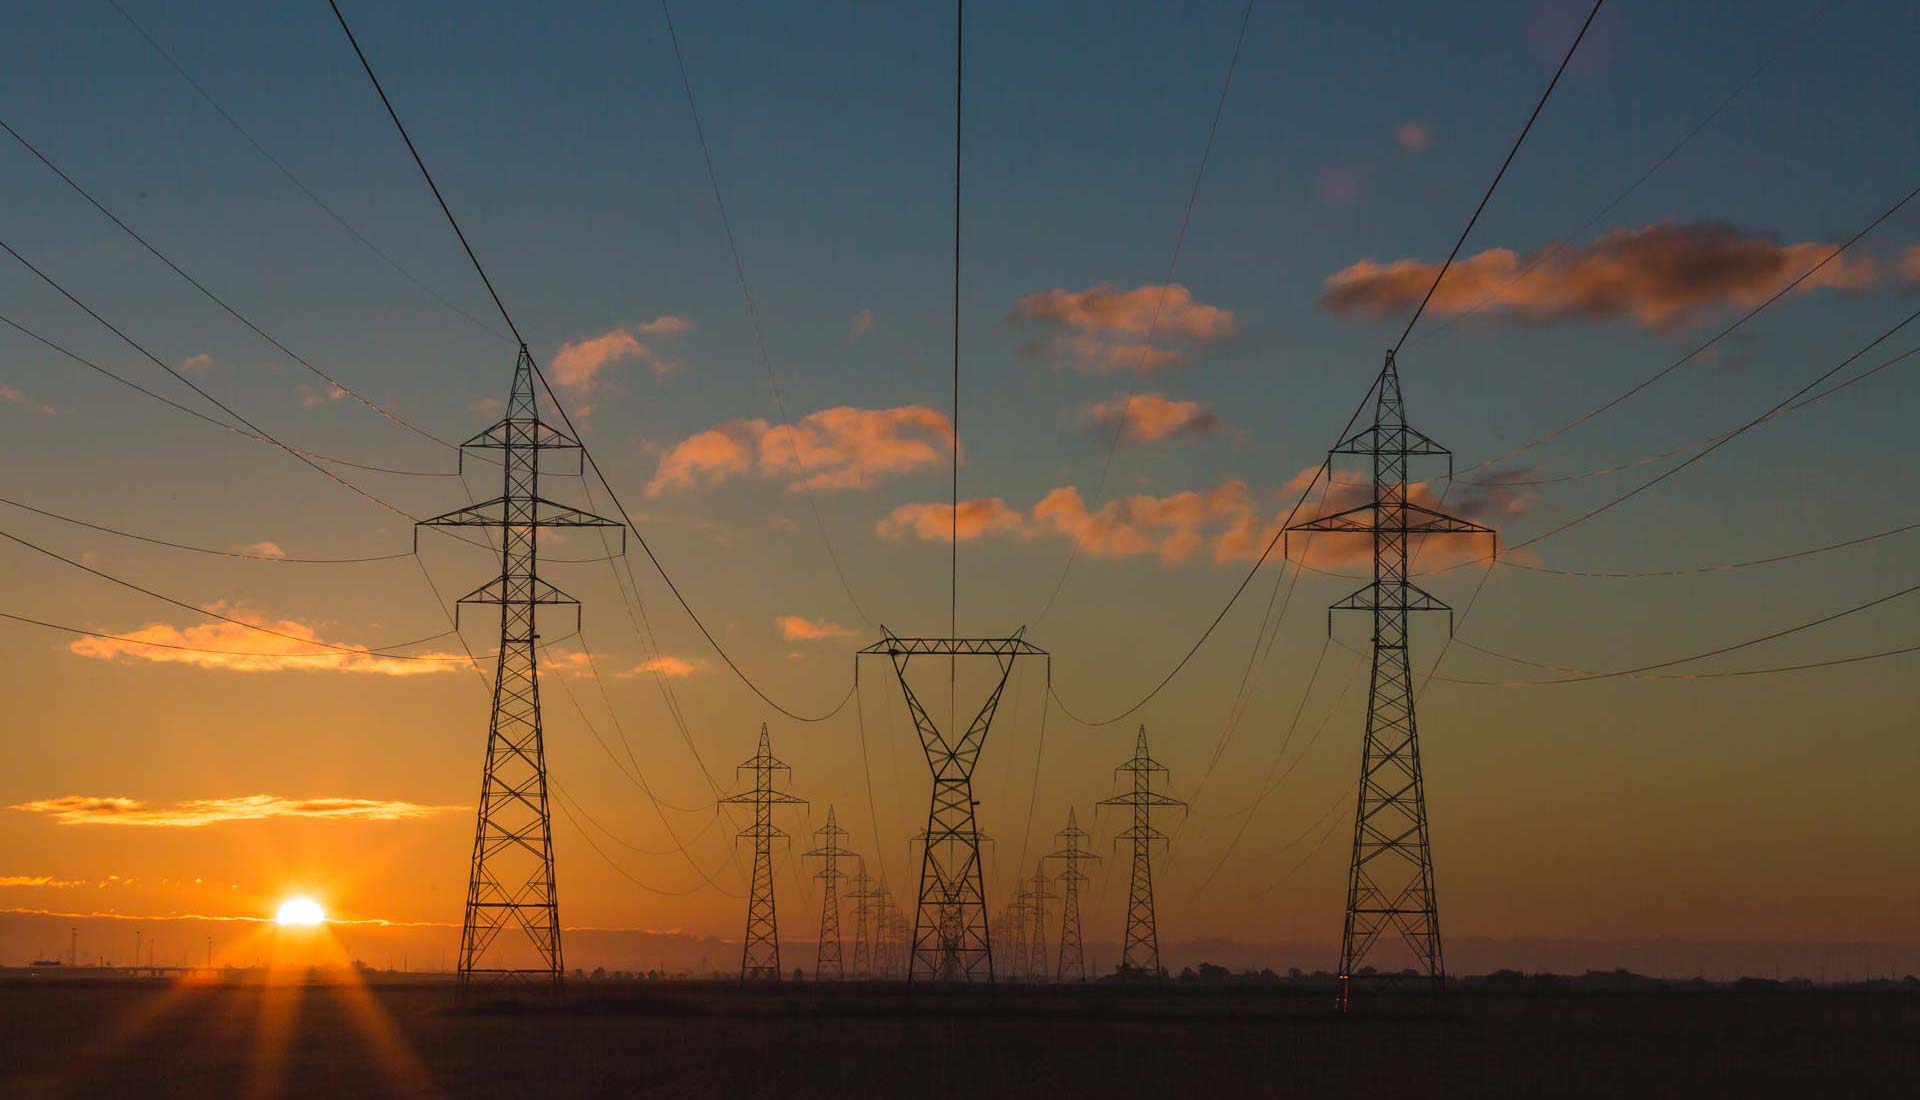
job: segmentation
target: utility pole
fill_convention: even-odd
[[[839,860],[843,857],[859,858],[839,842],[849,834],[837,826],[834,807],[830,804],[825,826],[815,833],[825,839],[821,846],[804,853],[802,857],[819,857],[823,862],[823,868],[817,875],[824,883],[820,929],[817,946],[815,981],[842,980],[845,976],[840,933],[838,883],[845,875],[839,870]],[[861,960],[861,946],[858,936],[863,935],[864,911],[857,927],[855,972],[857,977]],[[860,871],[860,879],[864,879],[864,871]]]
[[[1167,776],[1167,769],[1150,757],[1144,723],[1139,728],[1134,756],[1116,768],[1116,773],[1131,775],[1131,789],[1125,794],[1106,799],[1097,805],[1132,808],[1132,826],[1116,835],[1115,842],[1128,839],[1132,844],[1132,869],[1121,972],[1124,977],[1154,979],[1163,975],[1159,957],[1151,860],[1152,842],[1168,840],[1150,821],[1154,808],[1185,808],[1185,803],[1152,790],[1154,775]]]
[[[883,638],[856,654],[856,683],[859,656],[884,655],[891,660],[933,779],[907,979],[965,982],[994,980],[993,959],[972,777],[1016,659],[1023,656],[1047,657],[1047,652],[1023,640],[1023,630],[1005,638],[901,638],[882,628]],[[986,699],[964,732],[942,730],[922,704],[907,679],[910,660],[921,655],[949,657],[951,685],[961,657],[992,657],[998,673]]]
[[[756,755],[739,765],[736,771],[753,771],[753,785],[749,790],[720,800],[724,804],[752,806],[755,820],[737,836],[753,840],[754,864],[743,943],[741,981],[759,980],[776,981],[782,980],[774,890],[771,844],[774,839],[786,839],[787,834],[772,823],[773,806],[803,804],[805,800],[774,789],[774,773],[785,772],[791,777],[790,767],[772,755],[767,726],[762,723]]]
[[[1373,581],[1329,608],[1329,629],[1335,610],[1368,611],[1373,621],[1372,670],[1338,979],[1337,1003],[1343,1011],[1350,1006],[1351,983],[1378,938],[1389,929],[1396,932],[1436,991],[1445,991],[1445,975],[1408,650],[1408,613],[1446,610],[1451,608],[1408,580],[1410,537],[1452,534],[1493,534],[1491,529],[1409,501],[1408,465],[1413,457],[1446,456],[1451,477],[1451,452],[1406,424],[1396,362],[1390,351],[1375,384],[1375,421],[1337,445],[1330,454],[1363,456],[1371,460],[1373,499],[1368,503],[1294,525],[1289,531],[1368,534],[1373,542]]]
[[[1066,827],[1054,836],[1064,846],[1042,858],[1060,860],[1065,866],[1058,878],[1063,885],[1062,930],[1056,962],[1056,981],[1063,983],[1070,981],[1086,982],[1086,969],[1083,949],[1078,886],[1089,877],[1080,870],[1080,864],[1087,860],[1097,861],[1099,857],[1081,846],[1089,834],[1078,828],[1074,809],[1070,808]]]
[[[624,525],[541,497],[541,454],[549,450],[580,450],[577,439],[540,420],[530,356],[524,345],[519,350],[504,418],[461,444],[461,466],[468,450],[496,451],[503,481],[500,496],[422,521],[419,526],[446,528],[490,528],[499,530],[499,576],[459,599],[455,613],[470,604],[499,606],[499,639],[487,741],[458,962],[458,987],[463,998],[477,985],[547,984],[556,996],[563,990],[564,972],[538,678],[538,608],[570,604],[578,621],[578,603],[538,576],[537,533],[545,527],[620,527]]]
[[[1043,858],[1037,862],[1028,897],[1031,926],[1026,938],[1029,952],[1027,970],[1029,980],[1038,983],[1046,983],[1049,973],[1046,957],[1047,901],[1057,899],[1057,895],[1048,892]]]

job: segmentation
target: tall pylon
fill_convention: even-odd
[[[876,932],[875,970],[878,976],[891,979],[899,976],[901,926],[903,922],[883,877],[875,888]]]
[[[1059,896],[1049,892],[1043,858],[1036,862],[1036,869],[1027,892],[1029,926],[1025,936],[1028,952],[1026,971],[1029,982],[1045,983],[1050,975],[1046,955],[1046,936],[1048,916],[1047,902]]]
[[[823,881],[822,912],[817,947],[815,981],[844,980],[845,972],[840,933],[838,883],[845,875],[840,869],[839,861],[847,856],[857,860],[857,854],[841,845],[841,841],[849,834],[837,826],[834,806],[829,805],[826,825],[815,834],[823,839],[822,844],[802,856],[822,859],[823,867],[817,876]],[[856,975],[858,971],[860,944],[856,939]],[[864,870],[859,875],[864,880]]]
[[[1023,656],[1048,657],[1045,651],[1023,640],[1024,629],[1006,638],[901,638],[882,627],[883,637],[856,655],[856,685],[859,656],[884,655],[891,659],[931,773],[932,787],[907,979],[956,982],[992,981],[995,976],[972,777],[1016,659]],[[962,735],[944,734],[908,683],[908,666],[914,656],[947,656],[956,670],[960,657],[992,657],[999,671],[986,699]]]
[[[1097,805],[1132,808],[1132,826],[1118,833],[1114,841],[1127,840],[1132,843],[1132,866],[1121,974],[1130,978],[1157,978],[1163,976],[1158,947],[1151,855],[1153,841],[1166,841],[1168,836],[1151,825],[1153,809],[1185,808],[1186,803],[1152,790],[1154,775],[1167,776],[1168,770],[1150,756],[1144,723],[1139,728],[1134,756],[1116,768],[1116,773],[1131,776],[1129,792],[1104,800]]]
[[[1352,982],[1378,938],[1390,928],[1399,934],[1425,978],[1444,991],[1445,972],[1417,731],[1408,646],[1408,613],[1451,609],[1408,579],[1410,538],[1446,534],[1493,534],[1490,528],[1438,512],[1409,500],[1408,465],[1413,457],[1446,456],[1451,477],[1451,452],[1407,425],[1394,355],[1390,351],[1375,384],[1374,422],[1338,444],[1331,453],[1371,458],[1373,499],[1368,503],[1296,524],[1289,530],[1370,535],[1373,548],[1373,581],[1329,608],[1329,628],[1335,610],[1367,611],[1372,613],[1372,668],[1336,998],[1342,1011],[1350,1005]]]
[[[773,878],[772,840],[787,838],[787,834],[773,823],[772,812],[775,805],[803,804],[805,800],[774,789],[774,773],[785,771],[791,777],[790,767],[772,755],[767,725],[762,724],[756,754],[735,770],[753,772],[753,786],[747,791],[719,800],[724,804],[747,805],[753,807],[754,821],[737,835],[754,841],[754,864],[743,943],[741,981],[759,980],[778,981],[782,979]]]
[[[541,528],[585,527],[622,528],[622,524],[541,497],[541,453],[580,448],[576,438],[540,420],[531,359],[524,344],[519,350],[504,418],[461,444],[461,465],[468,449],[497,451],[503,487],[498,497],[421,521],[418,526],[449,528],[497,528],[500,532],[499,576],[458,600],[456,611],[471,603],[499,606],[499,640],[485,758],[457,966],[457,986],[464,997],[478,985],[548,984],[556,994],[563,989],[564,971],[538,677],[538,609],[567,604],[578,610],[578,603],[539,577],[537,547]]]
[[[1055,980],[1062,983],[1073,981],[1085,983],[1086,977],[1079,899],[1079,885],[1089,877],[1079,869],[1084,861],[1098,861],[1098,855],[1085,849],[1082,843],[1089,837],[1085,831],[1078,828],[1075,811],[1070,807],[1066,828],[1054,835],[1063,846],[1042,858],[1058,860],[1064,865],[1058,879],[1063,885],[1061,937],[1056,957]]]

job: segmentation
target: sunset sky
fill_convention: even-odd
[[[1244,5],[969,4],[961,309],[960,632],[1027,635],[1049,650],[1059,699],[1087,720],[1121,712],[1176,663],[1228,598],[1371,380],[1558,62],[1587,4],[1531,0],[1461,5],[1256,5],[1176,271],[1167,272]],[[770,392],[660,14],[646,4],[352,4],[356,33],[585,439],[673,579],[748,675],[795,712],[827,712],[849,692],[856,649],[879,634],[947,631],[952,145],[951,12],[937,5],[687,4],[675,17],[786,417]],[[1822,547],[1914,523],[1920,355],[1754,429],[1621,506],[1527,546],[1771,408],[1920,308],[1920,203],[1914,203],[1706,354],[1565,436],[1462,476],[1446,506],[1498,529],[1504,550],[1420,704],[1443,927],[1450,936],[1916,941],[1914,655],[1787,674],[1512,684],[1643,666],[1771,634],[1912,586],[1918,531],[1750,569],[1684,572]],[[0,325],[0,531],[225,618],[201,617],[0,539],[0,612],[159,647],[0,619],[0,910],[265,918],[290,894],[312,895],[339,918],[444,924],[457,936],[488,710],[455,639],[366,654],[448,629],[423,570],[448,599],[491,579],[490,557],[410,525],[275,448],[164,405]],[[1918,22],[1895,0],[1688,4],[1608,3],[1399,361],[1411,421],[1471,466],[1518,449],[1625,392],[1762,302],[1920,185]],[[193,276],[310,363],[433,436],[462,440],[500,414],[516,351],[324,4],[118,2],[311,196],[251,145],[106,0],[24,0],[0,14],[0,119]],[[1190,814],[1157,871],[1162,939],[1330,942],[1338,938],[1364,702],[1365,623],[1323,613],[1354,581],[1268,567],[1183,675],[1134,718],[1094,729],[1046,707],[1042,664],[1016,672],[976,779],[995,905],[1076,808],[1104,859],[1085,902],[1089,939],[1118,937],[1127,870],[1104,799],[1142,721]],[[907,838],[925,825],[927,773],[890,668],[863,667],[856,705],[808,726],[770,711],[731,674],[632,543],[653,648],[603,561],[552,561],[545,576],[577,599],[605,697],[577,637],[546,649],[543,682],[563,925],[738,937],[747,862],[666,702],[670,690],[706,769],[730,791],[764,720],[807,808],[779,818],[800,851],[829,808],[900,899],[911,891]],[[452,453],[334,389],[218,309],[0,133],[0,239],[196,384],[294,447],[408,474],[329,468],[415,517],[467,505]],[[183,406],[222,414],[1,254],[0,315]],[[1767,669],[1913,646],[1917,593],[1775,641],[1659,671],[1665,676]],[[1463,609],[1482,580],[1484,539],[1424,557],[1434,593]],[[816,867],[780,858],[783,932],[813,935]],[[1842,384],[1920,344],[1914,324],[1831,378]],[[1362,572],[1366,547],[1320,540],[1309,566]],[[542,536],[552,558],[603,556],[591,532]],[[1415,628],[1417,675],[1442,652],[1443,615]],[[233,555],[194,553],[81,527],[22,507]],[[1269,651],[1257,641],[1276,580],[1286,608]],[[484,656],[494,630],[475,608],[463,633]],[[575,477],[549,492],[594,511]],[[624,734],[660,808],[630,778]],[[469,461],[467,491],[499,492]]]

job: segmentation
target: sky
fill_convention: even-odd
[[[1896,2],[1656,4],[1608,3],[1398,360],[1411,421],[1490,485],[1427,486],[1500,534],[1502,566],[1479,545],[1431,549],[1429,589],[1468,614],[1415,626],[1421,729],[1444,930],[1453,937],[1915,942],[1911,655],[1766,676],[1515,684],[1658,663],[1772,634],[1913,585],[1911,533],[1750,568],[1697,571],[1877,535],[1912,522],[1915,359],[1870,372],[1920,339],[1905,328],[1829,379],[1860,382],[1744,433],[1619,506],[1537,541],[1790,398],[1920,307],[1920,213],[1905,207],[1751,321],[1657,382],[1545,444],[1509,454],[1605,404],[1721,332],[1920,185],[1911,12]],[[1015,673],[976,778],[993,898],[1004,898],[1074,809],[1105,859],[1084,899],[1089,938],[1118,939],[1127,865],[1108,798],[1141,722],[1190,813],[1155,866],[1163,940],[1332,943],[1339,927],[1364,700],[1365,623],[1322,613],[1355,582],[1269,563],[1173,684],[1126,721],[1100,726],[1167,673],[1225,604],[1379,367],[1550,77],[1587,6],[1535,0],[1470,6],[1255,4],[1190,220],[1182,225],[1244,5],[969,4],[960,270],[960,632],[1027,635],[1053,655]],[[860,644],[947,629],[953,229],[952,13],[933,5],[686,5],[675,20],[754,310],[748,311],[659,12],[569,3],[349,5],[356,31],[508,307],[654,553],[733,659],[784,707],[818,715],[847,697]],[[0,908],[90,915],[264,917],[287,895],[312,894],[340,918],[458,929],[487,703],[454,638],[409,647],[417,662],[313,647],[381,648],[446,631],[439,603],[490,578],[489,557],[406,521],[282,452],[134,391],[10,328],[0,328],[0,531],[226,619],[167,604],[8,541],[0,612],[91,632],[230,653],[201,654],[0,620],[10,703],[0,722]],[[109,2],[19,2],[0,14],[0,119],[159,250],[285,346],[277,349],[195,292],[12,139],[0,138],[0,239],[208,394],[410,515],[438,514],[497,488],[419,432],[461,440],[499,415],[515,348],[324,5],[119,3],[219,106],[216,110]],[[554,822],[564,925],[738,939],[746,865],[705,773],[729,790],[764,721],[793,775],[778,889],[792,936],[817,928],[817,868],[798,859],[829,809],[898,897],[909,888],[907,836],[922,827],[928,778],[891,670],[869,663],[851,703],[824,723],[794,723],[745,690],[643,557],[630,559],[652,643],[606,562],[552,560],[544,574],[583,604],[544,622],[547,752],[566,813]],[[10,258],[0,256],[0,314],[195,412],[222,414]],[[1664,673],[1746,672],[1913,646],[1911,597]],[[1363,547],[1317,545],[1312,570],[1364,571]],[[19,506],[162,540],[252,557],[198,554],[78,526]],[[601,556],[590,534],[542,538],[552,558]],[[489,651],[487,620],[466,615],[467,644]],[[564,475],[553,494],[605,511]]]

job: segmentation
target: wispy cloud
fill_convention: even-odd
[[[44,415],[53,415],[58,411],[55,406],[32,399],[18,388],[5,384],[0,384],[0,402],[19,405],[32,411]]]
[[[65,888],[89,885],[84,882],[59,880],[49,876],[9,875],[0,875],[0,887],[45,888]]]
[[[786,641],[812,641],[855,636],[858,632],[850,628],[825,620],[812,620],[799,616],[787,615],[778,617],[773,621]]]
[[[597,390],[605,369],[624,362],[642,362],[658,377],[673,373],[680,365],[678,361],[662,353],[654,340],[676,338],[693,327],[691,320],[664,314],[646,323],[618,326],[595,336],[561,344],[550,363],[554,383],[574,397],[583,397]]]
[[[61,825],[96,825],[169,828],[198,828],[216,824],[284,818],[336,820],[405,821],[467,809],[460,806],[419,804],[414,802],[349,798],[317,798],[295,799],[260,794],[228,798],[191,800],[159,805],[132,798],[74,795],[32,801],[11,806],[13,810],[49,816]]]
[[[856,339],[870,331],[874,325],[874,316],[871,308],[864,308],[851,321],[849,327],[849,339]]]
[[[283,558],[287,556],[283,548],[273,541],[260,541],[246,545],[241,548],[242,552],[264,557],[275,558]]]
[[[1478,309],[1491,318],[1534,322],[1629,319],[1649,329],[1678,325],[1722,304],[1748,307],[1759,304],[1830,253],[1835,245],[1819,242],[1780,244],[1772,235],[1746,232],[1722,222],[1698,222],[1613,230],[1585,245],[1555,245],[1526,256],[1509,249],[1491,249],[1456,261],[1427,307],[1438,314],[1458,314]],[[1322,301],[1333,313],[1371,317],[1394,316],[1414,307],[1427,292],[1440,265],[1420,260],[1402,259],[1383,264],[1364,259],[1327,277]],[[1831,261],[1798,286],[1800,293],[1820,289],[1863,290],[1881,282],[1881,265],[1870,257],[1847,254]]]
[[[190,373],[204,373],[214,365],[214,359],[210,354],[202,352],[189,356],[176,364],[177,369]]]
[[[712,486],[749,473],[787,480],[791,489],[865,489],[883,479],[947,465],[953,443],[953,432],[947,415],[927,405],[912,405],[888,409],[867,409],[844,406],[817,411],[790,425],[774,425],[763,419],[729,421],[685,439],[667,451],[645,491],[651,496],[702,486]]]
[[[1025,346],[1026,352],[1063,364],[1101,372],[1128,371],[1147,373],[1184,362],[1204,349],[1235,334],[1239,328],[1231,310],[1196,302],[1188,289],[1180,284],[1145,285],[1126,291],[1103,283],[1083,290],[1050,289],[1026,294],[1015,303],[1010,319],[1037,334]]]
[[[1086,411],[1087,422],[1103,437],[1124,442],[1150,442],[1179,437],[1198,437],[1212,435],[1221,425],[1220,418],[1207,404],[1193,401],[1171,399],[1160,393],[1138,393],[1129,398],[1121,397],[1089,406]]]
[[[304,384],[296,385],[296,392],[299,396],[300,403],[303,408],[318,408],[343,399],[349,396],[347,391],[337,385],[330,383],[323,388]]]
[[[1430,131],[1424,124],[1414,121],[1406,121],[1396,127],[1394,134],[1396,141],[1402,148],[1413,151],[1422,151],[1432,146],[1432,137]]]
[[[116,632],[117,638],[80,637],[68,644],[71,653],[87,658],[179,664],[238,672],[319,671],[399,676],[426,675],[457,670],[460,664],[441,652],[420,654],[434,660],[410,660],[375,654],[359,646],[349,650],[322,650],[317,643],[338,644],[322,639],[314,627],[291,619],[274,620],[257,612],[215,604],[213,609],[239,620],[279,632],[271,635],[231,622],[217,621],[180,628],[161,622]]]
[[[661,655],[641,662],[633,667],[616,674],[624,679],[642,675],[655,674],[670,678],[681,678],[693,675],[697,671],[699,666],[697,662],[669,655]]]

